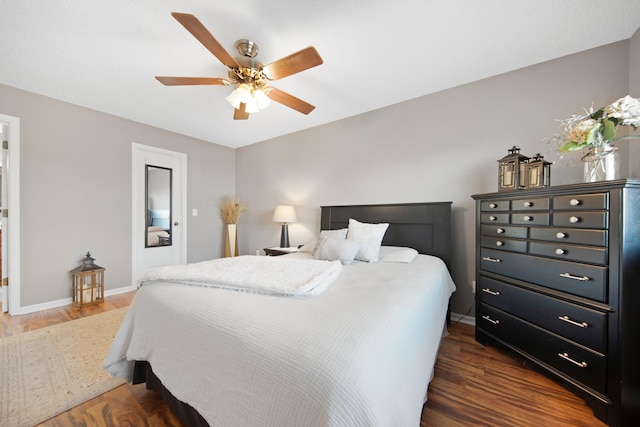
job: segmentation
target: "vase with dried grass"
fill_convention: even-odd
[[[225,246],[224,257],[233,257],[239,254],[237,242],[237,223],[240,217],[241,213],[245,210],[245,206],[239,198],[231,194],[227,194],[222,197],[220,203],[220,214],[222,219],[227,225]]]

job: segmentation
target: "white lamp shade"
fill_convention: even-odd
[[[293,206],[283,205],[278,205],[275,210],[273,216],[273,222],[286,223],[290,223],[297,222],[296,214]]]

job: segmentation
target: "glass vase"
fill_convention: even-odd
[[[593,182],[607,180],[614,180],[620,178],[619,166],[619,155],[616,147],[609,143],[599,146],[591,147],[587,153],[582,158],[584,165],[584,182]]]

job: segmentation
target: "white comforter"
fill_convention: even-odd
[[[164,281],[181,284],[221,288],[245,292],[251,292],[270,295],[291,296],[303,297],[316,296],[324,292],[338,276],[342,266],[339,261],[324,261],[291,257],[240,256],[236,257],[223,258],[184,265],[177,265],[157,267],[149,271],[141,281],[142,286]]]
[[[213,426],[385,426],[418,426],[425,397],[443,330],[448,300],[455,287],[444,264],[437,258],[420,255],[411,264],[389,263],[356,263],[344,267],[339,277],[323,295],[305,299],[287,298],[173,284],[156,284],[140,288],[105,360],[105,370],[130,381],[134,360],[149,360],[155,373],[175,397],[190,404]]]

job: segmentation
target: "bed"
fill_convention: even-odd
[[[319,295],[308,298],[283,297],[161,282],[140,288],[107,356],[104,367],[114,375],[135,382],[146,382],[148,388],[158,391],[185,426],[401,426],[418,425],[448,313],[449,298],[455,289],[447,268],[450,264],[450,202],[380,205],[326,206],[321,208],[321,230],[338,230],[349,226],[351,218],[367,224],[389,223],[381,246],[414,248],[419,253],[412,262],[355,262],[344,266],[329,288]],[[276,258],[306,258],[310,254],[298,253]]]

